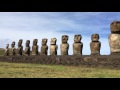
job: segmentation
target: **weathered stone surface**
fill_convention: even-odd
[[[111,53],[119,53],[120,55],[120,34],[110,34],[109,37],[109,41],[110,49]]]
[[[86,57],[83,59],[86,63],[88,61],[92,61],[92,57]]]
[[[78,34],[77,33],[74,37],[73,50],[73,55],[82,55],[83,43],[81,42],[82,36]]]
[[[56,45],[57,39],[55,38],[51,38],[50,45]]]
[[[67,36],[69,35],[63,35],[62,38],[62,43],[67,43],[69,37]]]
[[[12,42],[12,43],[15,48],[15,41]]]
[[[66,44],[62,44],[60,45],[61,55],[68,55],[69,44],[68,43]]]
[[[51,43],[50,48],[50,55],[57,55],[58,44],[57,46],[56,43],[57,39],[55,38],[51,38],[50,45]]]
[[[120,33],[120,21],[113,21],[110,25],[111,32],[114,33]]]
[[[57,51],[58,47],[57,45],[50,45],[50,55],[57,55]]]
[[[99,42],[92,42],[90,43],[91,55],[100,55],[101,43],[102,42],[97,41]]]
[[[73,43],[73,55],[82,55],[83,43],[82,42],[80,43]]]
[[[6,44],[5,55],[5,56],[9,56],[9,44]]]
[[[101,44],[102,43],[98,41],[99,39],[99,34],[92,34],[91,38],[92,42],[90,43],[91,55],[100,55]]]
[[[40,55],[47,55],[48,51],[48,46],[46,45],[42,46],[41,45],[41,50]]]
[[[60,45],[61,55],[68,55],[69,44],[67,42],[69,37],[67,36],[69,35],[63,35],[62,38],[62,44]]]
[[[99,39],[99,34],[92,34],[91,39],[93,42],[96,41],[100,40]]]
[[[26,42],[25,55],[28,56],[30,55],[30,48],[29,43],[30,45],[30,40],[27,40]]]
[[[42,43],[40,55],[47,55],[48,53],[48,46],[46,45],[47,43],[47,38],[43,38],[42,41]]]
[[[15,46],[15,42],[12,42],[11,47],[9,50],[9,55],[13,56],[17,53],[15,53],[16,51]]]
[[[38,39],[34,39],[33,42],[32,51],[32,55],[38,55],[39,54],[38,51],[39,46],[37,45],[38,41]]]
[[[18,43],[18,46],[16,54],[18,55],[22,55],[23,52],[23,48],[22,44],[23,40],[21,38]]]
[[[82,38],[82,36],[78,34],[77,33],[74,37],[74,43],[80,43]]]
[[[47,40],[47,38],[43,38],[42,41],[42,45],[46,45],[47,43],[48,38]]]
[[[72,65],[76,66],[76,65],[78,66],[93,67],[107,68],[116,69],[120,69],[120,55],[94,55],[96,56],[84,55],[81,56],[77,55],[78,56],[70,55],[53,55],[47,56],[43,55],[41,56],[37,55],[39,56],[28,56],[30,57],[26,56],[10,56],[4,57],[6,56],[0,56],[0,62],[4,62],[17,63],[30,63],[34,64],[32,63],[41,64],[50,64],[54,65],[52,64],[56,65],[54,64],[65,65]]]

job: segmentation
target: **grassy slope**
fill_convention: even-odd
[[[112,77],[116,78],[120,78],[120,70],[114,70],[99,68],[90,68],[82,67],[68,66],[64,66],[52,65],[48,65],[32,64],[26,64],[10,63],[0,62],[0,78],[114,78]]]

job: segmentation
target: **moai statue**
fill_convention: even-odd
[[[12,42],[12,43],[15,48],[15,41]]]
[[[120,21],[113,21],[110,25],[111,33],[108,38],[110,49],[111,55],[118,55],[116,54],[120,55]]]
[[[30,45],[29,47],[30,43],[30,40],[27,40],[26,42],[25,55],[26,56],[30,56]]]
[[[39,46],[37,45],[38,41],[38,39],[34,39],[33,42],[32,51],[32,55],[38,55],[39,54],[38,50]]]
[[[99,40],[99,34],[92,34],[91,38],[92,42],[90,43],[91,55],[100,55],[101,43]]]
[[[69,37],[70,36],[64,35],[62,37],[62,44],[60,45],[61,55],[68,55],[69,45],[67,42]]]
[[[48,50],[48,46],[45,44],[47,44],[47,40],[49,39],[43,38],[42,41],[41,51],[40,55],[47,55]]]
[[[9,56],[9,44],[6,44],[5,55],[5,56]]]
[[[17,53],[16,51],[17,55],[22,55],[23,51],[23,47],[22,44],[23,40],[21,38],[18,43]]]
[[[57,39],[55,38],[51,38],[50,45],[50,55],[57,55],[57,53],[58,45],[56,45]]]
[[[83,43],[81,42],[82,36],[78,34],[74,36],[73,51],[73,55],[82,55]]]
[[[10,56],[14,56],[16,53],[15,54],[16,51],[15,46],[15,42],[12,42],[10,50],[9,49],[10,53],[9,52]]]

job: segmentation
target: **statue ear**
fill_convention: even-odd
[[[67,36],[67,41],[69,38],[69,36]]]

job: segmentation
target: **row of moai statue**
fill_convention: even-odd
[[[26,43],[26,47],[24,51],[24,55],[28,56],[31,55],[48,55],[48,49],[47,42],[47,38],[43,38],[42,41],[41,51],[40,54],[38,50],[39,46],[36,44],[38,43],[38,39],[34,39],[33,41],[32,52],[30,50],[31,46],[30,48],[30,40],[27,40]],[[23,55],[23,48],[22,44],[23,40],[21,38],[18,43],[18,47],[16,50],[15,46],[15,42],[12,42],[11,47],[12,48],[9,48],[9,44],[6,45],[5,55],[8,56],[16,55],[20,56]],[[100,55],[100,53],[101,43],[97,40],[99,40],[99,35],[97,34],[93,34],[91,37],[92,42],[90,44],[91,51],[91,55]],[[78,34],[74,36],[73,51],[73,55],[82,55],[83,43],[81,42],[82,36]],[[62,44],[60,46],[61,55],[68,55],[69,46],[68,41],[68,37],[69,39],[68,35],[63,35],[62,38]],[[57,40],[56,38],[52,38],[50,42],[50,55],[57,55],[58,45],[56,45]]]
[[[115,54],[119,55],[118,54],[120,55],[120,21],[113,21],[110,25],[111,33],[108,38],[109,42],[110,49],[111,55],[117,55]],[[30,41],[31,40],[27,40],[26,42],[26,46],[25,51],[24,51],[26,56],[33,55],[45,55],[49,54],[46,52],[48,52],[47,39],[45,38],[43,39],[42,40],[41,52],[39,54],[38,50],[39,46],[37,45],[38,41],[38,39],[34,39],[33,41],[32,52],[30,50],[30,45],[29,47]],[[18,47],[19,48],[15,49],[15,42],[12,42],[11,47],[12,48],[9,48],[9,44],[6,45],[5,54],[6,56],[13,55],[23,55],[23,48],[22,44],[23,40],[21,38],[18,43]],[[101,43],[99,40],[99,34],[93,34],[91,37],[92,42],[90,44],[91,55],[100,55]],[[82,36],[78,34],[74,36],[73,51],[73,55],[82,55],[83,43],[81,42]],[[68,38],[70,38],[66,35],[63,35],[62,38],[62,44],[60,46],[61,55],[68,55],[69,45],[67,42],[68,42]],[[52,38],[50,42],[50,55],[57,55],[58,46],[56,44],[57,40],[56,38]]]

